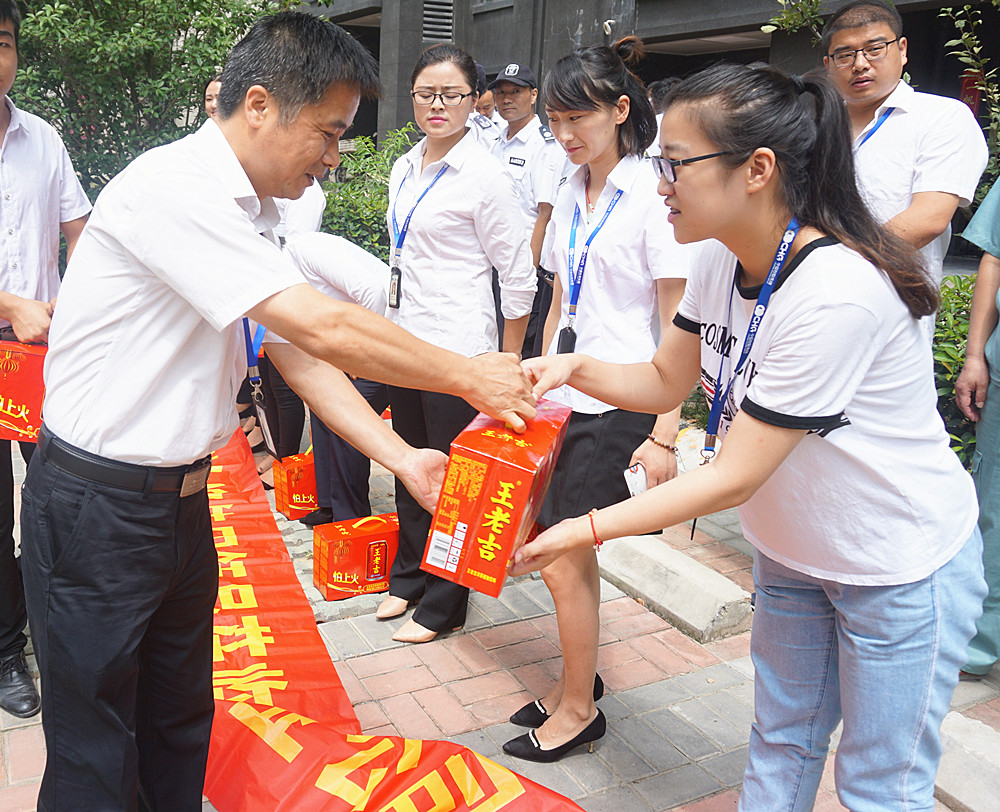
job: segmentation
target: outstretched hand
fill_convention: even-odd
[[[541,397],[550,390],[560,387],[568,382],[576,368],[576,355],[565,353],[525,359],[521,364],[522,368],[533,385],[533,394],[536,399]]]
[[[513,353],[486,353],[470,359],[474,367],[468,390],[463,396],[473,407],[509,425],[515,432],[522,433],[526,428],[526,421],[536,416],[535,398],[532,394],[530,384]]]
[[[401,465],[394,471],[410,493],[424,509],[433,514],[442,488],[448,456],[434,449],[425,449],[411,448]]]
[[[542,532],[534,539],[516,550],[508,567],[510,575],[516,576],[543,569],[563,554],[573,549],[594,543],[588,517],[584,516],[565,520]]]

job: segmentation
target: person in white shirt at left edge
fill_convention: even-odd
[[[50,125],[38,117],[17,108],[7,95],[13,86],[18,65],[19,9],[12,0],[0,0],[0,149],[0,339],[44,344],[59,286],[58,259],[60,230],[66,238],[69,254],[73,251],[91,208],[60,137]],[[17,717],[33,716],[41,706],[24,659],[26,617],[21,576],[14,555],[14,490],[10,441],[0,441],[0,708]],[[30,459],[35,443],[20,443],[21,453],[26,463]]]
[[[902,34],[902,20],[897,10],[885,0],[858,0],[841,7],[824,25],[822,43],[827,73],[848,107],[858,183],[864,200],[878,221],[921,251],[933,280],[940,286],[944,258],[950,242],[952,217],[959,206],[968,206],[989,157],[983,131],[969,107],[959,100],[914,91],[902,78],[903,67],[907,64],[907,40]],[[929,338],[933,339],[935,319],[932,314],[921,322]]]
[[[50,331],[44,423],[22,492],[22,561],[28,614],[41,677],[47,760],[37,803],[43,812],[79,809],[132,812],[141,794],[153,810],[201,811],[214,706],[212,676],[213,617],[219,574],[206,486],[212,453],[237,431],[236,390],[247,372],[244,315],[293,343],[271,347],[270,359],[325,422],[390,469],[428,505],[434,505],[447,462],[443,453],[410,447],[390,431],[341,374],[341,370],[401,385],[456,394],[520,429],[535,413],[529,389],[515,358],[494,353],[470,359],[421,341],[366,309],[330,299],[310,286],[272,236],[278,219],[273,197],[298,198],[314,180],[339,163],[338,141],[354,119],[361,96],[378,94],[377,62],[346,31],[311,15],[285,12],[259,19],[226,59],[217,121],[208,121],[195,133],[138,157],[103,189],[72,257]]]
[[[492,286],[492,268],[498,271],[504,327],[503,348],[519,354],[537,281],[512,182],[497,159],[484,149],[466,124],[476,98],[477,73],[472,58],[457,46],[442,44],[429,47],[419,59],[411,77],[415,122],[427,136],[394,164],[390,177],[387,219],[393,242],[389,294],[389,319],[424,340],[467,356],[498,349],[498,326]],[[404,614],[409,603],[421,600],[413,616],[393,637],[404,642],[427,642],[440,632],[464,625],[469,590],[419,570],[432,516],[398,487],[396,493],[400,533],[399,548],[390,573],[389,594],[375,614],[382,620]],[[448,450],[451,442],[476,414],[462,400],[389,383],[393,428],[412,445]]]

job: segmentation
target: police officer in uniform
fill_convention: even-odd
[[[534,111],[538,91],[536,78],[530,67],[517,63],[509,63],[490,85],[499,113],[506,123],[493,143],[493,151],[500,159],[515,182],[536,268],[538,268],[545,228],[550,217],[566,155]],[[523,358],[541,355],[542,329],[551,298],[552,275],[540,269],[540,279],[522,351]]]
[[[483,147],[490,150],[502,127],[489,115],[480,110],[477,103],[468,119],[468,127],[475,133]],[[480,63],[474,62],[477,72],[477,93],[481,99],[488,92],[485,70]],[[491,98],[490,106],[493,107]],[[495,108],[491,111],[495,114]]]

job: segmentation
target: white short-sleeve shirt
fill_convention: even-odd
[[[64,145],[57,132],[43,119],[19,109],[5,96],[3,100],[12,117],[0,149],[0,290],[28,299],[48,302],[59,293],[58,261],[60,224],[80,218],[90,212],[91,205],[78,179]],[[0,327],[9,326],[9,320],[0,319]]]
[[[141,155],[109,183],[97,200],[94,211],[70,261],[50,329],[45,369],[46,396],[43,422],[59,438],[98,455],[132,463],[169,466],[191,463],[224,444],[239,425],[233,403],[247,367],[241,316],[263,300],[304,280],[270,233],[279,219],[272,198],[258,199],[250,181],[219,127],[210,119],[196,133]]]
[[[548,229],[547,240],[550,250],[543,267],[558,274],[563,291],[557,332],[567,325],[570,298],[569,245],[575,206],[582,211],[576,237],[575,263],[579,263],[582,248],[592,229],[598,225],[618,189],[624,192],[590,247],[583,279],[574,328],[577,334],[575,351],[616,363],[632,363],[651,360],[660,339],[660,318],[656,283],[658,279],[686,279],[692,250],[675,242],[668,212],[656,190],[657,181],[647,161],[632,155],[624,157],[609,175],[588,224],[585,220],[587,167],[576,167],[560,191]],[[565,385],[546,395],[580,412],[594,414],[615,408]],[[557,336],[548,349],[550,355],[557,351]]]
[[[307,281],[320,292],[337,300],[359,305],[379,315],[384,315],[387,308],[387,296],[389,280],[389,267],[383,261],[342,237],[324,233],[297,234],[288,239],[285,249]]]
[[[553,182],[553,172],[562,167],[565,154],[548,128],[541,123],[540,118],[536,115],[512,137],[507,137],[509,124],[502,127],[498,136],[492,143],[492,153],[499,158],[508,174],[514,179],[520,208],[522,212],[529,239],[535,224],[540,203],[554,204],[556,186]]]
[[[875,113],[872,120],[854,141],[856,168],[860,192],[878,221],[883,224],[909,207],[915,193],[942,192],[958,195],[960,207],[969,205],[989,157],[982,129],[967,105],[956,99],[916,92],[902,80]],[[944,258],[952,235],[950,225],[944,232],[921,249],[929,270],[938,285],[942,279]],[[883,112],[889,108],[895,108],[882,125],[865,140]]]
[[[280,240],[285,240],[297,234],[310,233],[320,231],[322,219],[326,204],[326,196],[319,181],[315,180],[297,200],[278,198],[274,199],[279,215],[279,223],[274,229],[274,233]]]
[[[921,580],[948,561],[960,549],[975,526],[978,511],[973,483],[952,451],[937,407],[930,349],[919,326],[884,275],[856,253],[826,238],[803,248],[782,270],[744,369],[724,405],[720,435],[724,435],[738,409],[767,424],[810,432],[739,511],[746,538],[766,555],[792,569],[822,579],[858,585],[893,585]],[[721,243],[700,243],[675,324],[700,336],[702,383],[708,402],[718,386],[725,390],[741,351],[760,288],[739,288],[731,295],[737,260]]]
[[[513,319],[529,314],[537,280],[512,181],[496,158],[482,147],[471,130],[443,158],[420,170],[426,145],[425,138],[395,162],[391,173],[387,217],[390,240],[396,232],[393,217],[400,231],[421,194],[444,166],[445,172],[416,206],[405,238],[400,259],[400,308],[388,308],[387,317],[419,338],[468,357],[498,349],[498,334],[492,286],[492,267],[497,269],[501,291],[501,308],[504,318]]]

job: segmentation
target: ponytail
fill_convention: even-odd
[[[547,74],[543,83],[542,95],[544,104],[549,108],[561,111],[574,110],[596,110],[609,106],[616,106],[623,95],[628,97],[630,105],[628,117],[617,129],[619,158],[629,154],[641,156],[656,136],[656,121],[642,82],[632,70],[646,55],[641,39],[630,36],[620,40],[611,47],[593,46],[579,50],[559,60]]]
[[[921,255],[916,249],[875,221],[857,188],[849,118],[842,98],[824,74],[815,71],[803,76],[789,76],[772,67],[719,64],[686,78],[672,90],[667,105],[687,104],[709,141],[730,154],[720,159],[731,168],[739,167],[757,148],[766,147],[775,152],[781,188],[787,207],[804,224],[827,234],[865,257],[885,274],[912,315],[917,318],[935,312],[940,293],[928,275]]]

